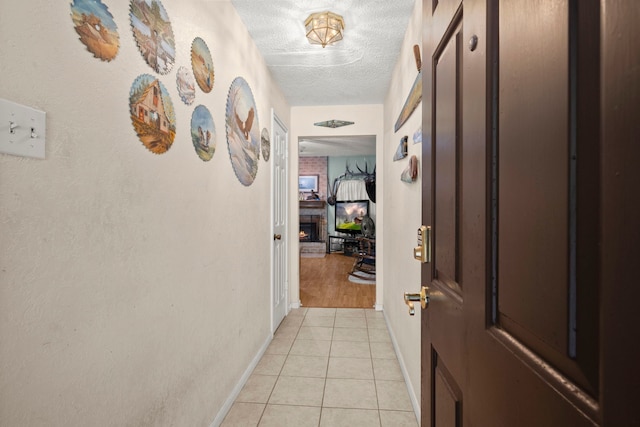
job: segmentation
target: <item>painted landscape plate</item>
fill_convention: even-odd
[[[143,57],[150,67],[158,73],[163,75],[168,73],[171,69],[175,61],[175,41],[171,23],[167,14],[162,4],[159,0],[132,0],[130,6],[130,17],[132,30],[139,49]]]
[[[71,4],[71,15],[76,31],[80,37],[81,41],[94,56],[104,61],[112,61],[116,56],[119,49],[119,36],[116,23],[114,22],[113,17],[106,6],[99,0],[74,0]]]
[[[261,138],[261,149],[264,161],[268,161],[270,156],[270,139],[268,130],[265,128],[262,129]]]
[[[175,137],[176,125],[175,114],[173,104],[165,87],[158,79],[148,74],[143,74],[136,78],[131,88],[129,101],[132,124],[140,140],[147,149],[156,154],[163,154],[171,147]]]
[[[212,90],[214,82],[214,70],[213,61],[209,49],[203,39],[196,37],[192,43],[191,56],[192,67],[195,78],[199,86],[203,92],[208,93]]]
[[[260,145],[261,139],[258,121],[256,105],[250,87],[242,77],[237,77],[233,81],[229,90],[226,108],[226,132],[229,154],[234,171],[238,179],[243,185],[248,186],[252,184],[257,174]]]
[[[216,145],[216,132],[214,122],[210,111],[203,105],[198,105],[193,112],[191,120],[191,135],[193,144],[196,152],[203,161],[209,161],[214,156]]]
[[[195,80],[193,75],[187,67],[181,66],[178,70],[176,74],[176,83],[179,95],[181,99],[186,105],[190,105],[194,102],[195,98]]]

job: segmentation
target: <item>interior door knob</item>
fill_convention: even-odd
[[[282,239],[282,235],[280,234],[274,234],[274,240],[280,240]]]
[[[427,309],[429,302],[429,294],[428,296],[429,287],[423,286],[420,293],[412,293],[404,292],[404,299],[405,303],[409,308],[409,313],[411,316],[415,315],[415,311],[414,302],[419,301],[421,305],[422,309]]]

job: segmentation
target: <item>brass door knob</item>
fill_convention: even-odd
[[[414,302],[420,301],[422,309],[427,309],[429,302],[428,287],[423,286],[420,293],[412,293],[404,292],[404,300],[405,304],[409,307],[409,313],[411,316],[415,315],[415,311]]]
[[[282,235],[280,234],[274,234],[274,240],[280,240],[282,239]]]

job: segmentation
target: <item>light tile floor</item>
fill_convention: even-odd
[[[274,426],[317,427],[418,427],[406,387],[382,313],[367,309],[301,308],[290,312],[276,332],[274,338],[224,420],[222,427]]]

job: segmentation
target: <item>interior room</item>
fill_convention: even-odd
[[[302,306],[317,307],[370,308],[375,307],[375,239],[376,201],[375,186],[376,173],[375,150],[375,137],[355,136],[354,137],[306,138],[299,142],[300,266],[300,298]],[[317,184],[313,187],[306,186],[308,179]]]
[[[639,177],[640,34],[638,2],[613,0],[373,0],[369,1],[257,0],[34,0],[0,3],[0,426],[311,426],[315,427],[484,426],[640,426],[636,405],[640,357],[638,259]]]

